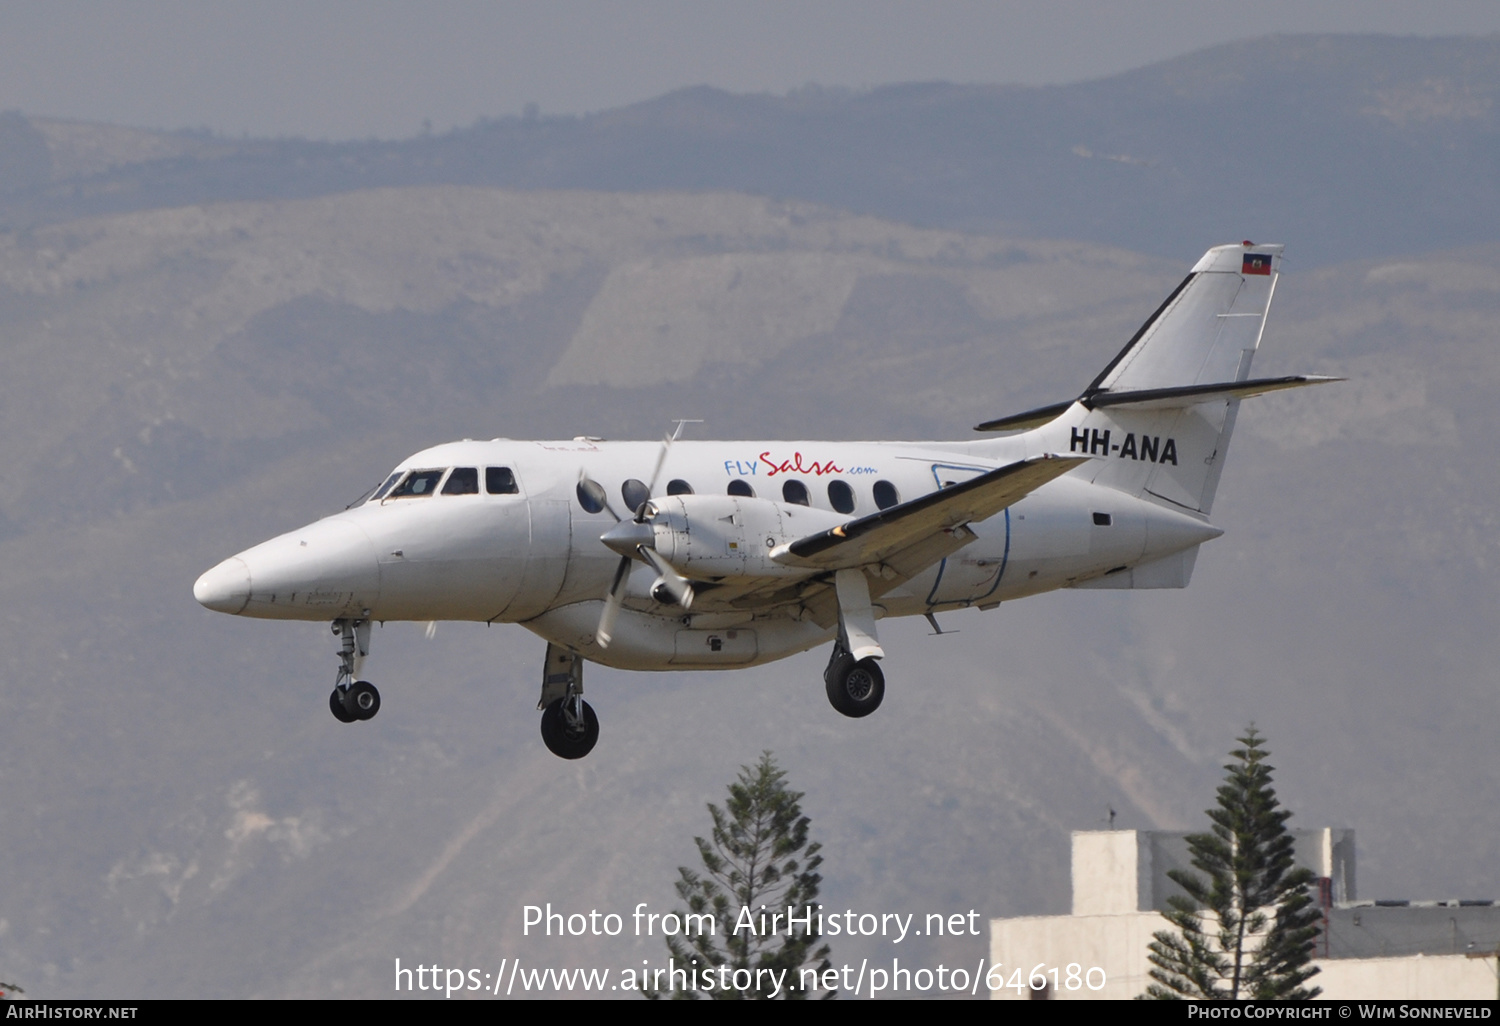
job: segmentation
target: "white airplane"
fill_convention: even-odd
[[[1282,246],[1246,243],[1212,248],[1078,398],[981,424],[984,439],[946,442],[662,442],[464,440],[429,448],[404,460],[367,499],[345,510],[246,550],[203,573],[194,586],[195,599],[211,610],[266,619],[329,620],[342,645],[330,710],[342,723],[371,718],[381,706],[377,688],[357,678],[373,622],[459,620],[520,623],[547,641],[539,707],[544,743],[563,759],[584,757],[598,740],[598,717],[582,697],[584,661],[633,670],[727,669],[757,665],[832,642],[824,683],[833,708],[852,718],[870,714],[884,698],[879,619],[935,613],[1002,602],[1058,588],[1181,588],[1188,584],[1200,544],[1223,533],[1208,518],[1241,398],[1338,379],[1304,376],[1252,380],[1248,375],[1278,279]]]

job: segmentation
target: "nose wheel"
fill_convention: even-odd
[[[340,664],[335,686],[330,695],[329,704],[332,715],[342,724],[371,719],[379,712],[380,696],[375,686],[366,681],[356,681],[357,661],[369,653],[369,620],[340,619],[333,622],[332,631],[341,638]]]
[[[592,707],[582,699],[583,658],[571,650],[549,643],[544,662],[543,685],[537,708],[543,712],[540,727],[543,741],[552,753],[564,759],[579,759],[589,754],[597,742],[599,731],[598,719]]]
[[[592,706],[575,695],[554,700],[544,709],[541,722],[541,733],[544,743],[553,754],[565,759],[579,759],[589,754],[597,742],[599,731],[599,723]]]

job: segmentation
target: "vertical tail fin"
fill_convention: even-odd
[[[1241,382],[1248,378],[1251,360],[1260,341],[1278,277],[1283,245],[1255,246],[1249,243],[1211,248],[1115,358],[1084,391],[1083,399],[1102,392],[1125,392],[1214,383]]]
[[[1097,483],[1202,515],[1209,514],[1241,398],[1273,389],[1314,382],[1309,378],[1251,381],[1248,373],[1265,325],[1278,276],[1283,246],[1245,244],[1212,248],[1076,401],[981,425],[982,431],[1037,426],[1036,441],[1050,452],[1081,453],[1101,457],[1073,472]]]
[[[1239,407],[1240,395],[1194,394],[1189,386],[1240,384],[1249,380],[1250,366],[1262,336],[1279,275],[1282,245],[1254,246],[1247,244],[1211,248],[1117,357],[1098,375],[1080,399],[1091,411],[1084,419],[1092,444],[1095,427],[1111,434],[1110,457],[1091,475],[1093,480],[1206,515],[1210,513]],[[1156,390],[1176,390],[1182,393],[1155,409],[1143,398],[1144,408],[1109,402]]]

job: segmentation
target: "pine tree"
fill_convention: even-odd
[[[1193,865],[1207,875],[1207,880],[1182,869],[1167,874],[1188,896],[1172,896],[1165,916],[1176,929],[1156,932],[1150,950],[1152,984],[1145,996],[1163,999],[1236,1000],[1309,1000],[1322,991],[1302,985],[1319,970],[1310,964],[1321,916],[1308,890],[1315,877],[1310,870],[1294,866],[1292,838],[1285,825],[1291,813],[1278,807],[1263,741],[1252,724],[1226,767],[1227,779],[1218,791],[1217,808],[1207,810],[1212,824],[1210,833],[1187,836]]]
[[[765,752],[756,767],[742,766],[723,809],[709,803],[713,827],[710,839],[695,838],[704,873],[680,866],[676,890],[693,915],[712,914],[716,930],[666,938],[675,966],[695,970],[748,969],[757,981],[768,979],[755,969],[784,974],[780,998],[803,999],[811,995],[800,988],[800,971],[807,967],[820,973],[829,968],[829,947],[799,923],[787,930],[788,908],[797,920],[816,913],[822,859],[819,843],[808,843],[810,819],[800,812],[801,792],[790,791],[770,752]],[[674,990],[673,998],[755,999],[772,997],[769,985],[747,991],[691,988]],[[779,931],[760,933],[762,911],[782,914]],[[734,929],[747,912],[758,929]]]

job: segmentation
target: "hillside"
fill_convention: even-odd
[[[155,209],[38,225],[0,237],[0,317],[9,359],[0,386],[0,444],[15,483],[0,496],[0,674],[1,872],[0,965],[31,994],[380,996],[390,988],[392,959],[488,969],[517,954],[535,964],[627,966],[666,956],[661,941],[522,938],[522,904],[619,911],[673,906],[672,882],[738,766],[775,750],[826,848],[824,902],[856,911],[1038,913],[1067,907],[1066,831],[1100,825],[1111,806],[1123,827],[1198,825],[1235,731],[1253,719],[1270,740],[1281,794],[1301,824],[1357,828],[1363,895],[1496,897],[1495,774],[1488,759],[1495,658],[1498,481],[1475,444],[1496,432],[1496,244],[1300,270],[1295,236],[1257,372],[1344,374],[1349,384],[1247,403],[1215,515],[1228,534],[1206,548],[1188,592],[1058,594],[944,620],[962,633],[935,639],[922,624],[890,623],[887,704],[867,722],[841,719],[822,696],[820,653],[737,674],[634,674],[590,668],[590,692],[605,726],[597,752],[573,765],[542,749],[533,710],[543,644],[519,627],[386,625],[366,669],[386,698],[378,720],[346,729],[326,714],[335,650],[325,626],[242,621],[206,612],[191,600],[193,577],[226,554],[349,502],[409,451],[456,436],[656,436],[671,416],[706,417],[701,436],[965,437],[973,422],[1076,393],[1180,278],[1184,264],[1115,247],[921,228],[814,205],[726,193],[539,192],[438,185]],[[976,961],[984,940],[867,941],[835,944],[835,960]]]
[[[1310,267],[1488,242],[1500,232],[1500,37],[1427,39],[1369,36],[1276,36],[1213,47],[1128,73],[1074,85],[1038,88],[937,83],[892,85],[858,93],[808,88],[783,97],[687,88],[647,102],[579,117],[497,118],[442,135],[400,141],[331,144],[291,139],[242,141],[10,118],[0,124],[0,223],[17,228],[96,214],[224,201],[304,198],[366,188],[445,184],[551,190],[732,191],[811,202],[923,226],[1038,238],[1086,239],[1183,261],[1195,258],[1210,238],[1302,238],[1299,259]]]

